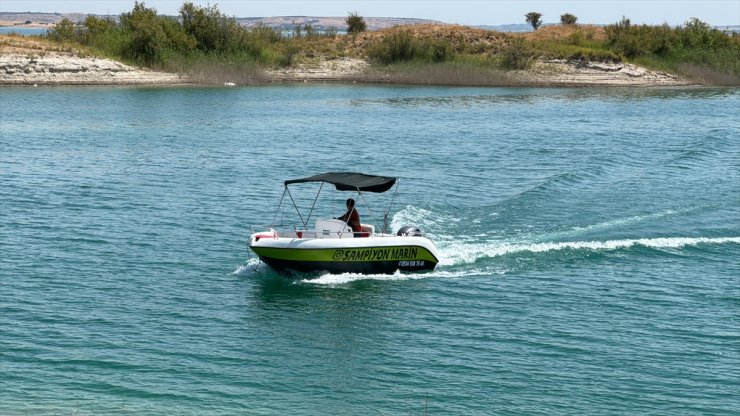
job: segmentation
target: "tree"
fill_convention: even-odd
[[[304,28],[305,36],[310,38],[315,36],[316,34],[316,32],[312,25],[308,23],[306,23],[305,25],[304,23]]]
[[[160,62],[163,58],[163,54],[167,46],[167,37],[157,18],[157,14],[155,9],[146,7],[144,3],[140,3],[136,1],[133,9],[129,12],[122,13],[119,19],[123,28],[132,34],[126,49],[126,54],[131,58],[149,65]]]
[[[76,34],[77,28],[74,22],[69,19],[65,17],[50,30],[49,31],[49,37],[55,40],[60,41],[66,41],[73,40]]]
[[[576,16],[569,13],[566,13],[560,16],[560,20],[562,25],[575,25],[577,21],[577,17]]]
[[[693,17],[684,23],[686,29],[695,32],[709,32],[710,28],[709,24],[700,20],[699,18]]]
[[[300,38],[302,35],[302,28],[301,24],[298,24],[294,26],[293,31],[293,37],[296,38]]]
[[[536,12],[530,12],[525,15],[526,21],[528,23],[532,26],[534,30],[536,30],[541,26],[542,22],[541,18],[543,14]]]
[[[366,23],[363,17],[358,14],[357,12],[349,13],[349,14],[345,21],[348,27],[348,32],[353,38],[353,42],[354,42],[358,33],[366,31],[367,27]]]
[[[203,7],[197,6],[190,2],[186,2],[180,9],[180,21],[186,33],[196,39],[198,48],[207,52],[235,50],[238,46],[238,42],[241,32],[239,25],[234,18],[230,18],[221,13],[216,5]]]

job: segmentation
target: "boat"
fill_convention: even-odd
[[[434,269],[440,259],[434,243],[415,226],[402,226],[394,233],[385,232],[388,226],[388,215],[398,190],[398,178],[351,172],[329,172],[308,177],[284,181],[284,190],[272,225],[261,229],[253,227],[247,246],[267,265],[278,272],[315,272],[373,274],[391,274],[397,271],[406,272],[426,271]],[[383,224],[361,223],[361,230],[354,229],[345,220],[334,218],[318,218],[310,225],[310,220],[319,197],[325,184],[333,185],[337,192],[350,192],[357,200],[365,202],[361,212],[372,213],[365,197],[366,193],[383,193],[395,187],[395,191],[383,218]],[[321,183],[307,217],[302,216],[289,187],[308,183]],[[281,209],[287,206],[286,194],[292,203],[298,215],[297,224],[274,226],[275,221]]]

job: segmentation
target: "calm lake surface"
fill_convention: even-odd
[[[246,88],[0,88],[0,415],[331,414],[563,414],[738,414],[740,385],[740,89],[504,89],[350,86],[319,85]],[[382,276],[336,275],[280,276],[249,258],[245,245],[251,225],[272,222],[285,179],[346,170],[401,177],[398,198],[391,209],[392,227],[415,224],[434,239],[443,257],[434,273]],[[360,210],[366,222],[387,208],[386,195],[371,196],[374,211]],[[297,203],[308,207],[317,188],[296,188]],[[345,193],[325,201],[332,212],[341,211]]]
[[[16,34],[20,35],[27,36],[41,35],[47,32],[48,28],[27,27],[21,26],[0,26],[0,34]]]

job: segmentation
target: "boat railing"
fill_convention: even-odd
[[[351,231],[334,231],[326,230],[304,229],[295,229],[295,235],[299,238],[354,238],[354,233]]]
[[[279,227],[272,225],[249,225],[251,234],[268,231],[274,231],[277,236],[281,238],[302,238],[306,239],[325,238],[357,238],[354,234],[362,234],[358,237],[386,238],[398,236],[396,234],[382,233],[374,233],[375,229],[369,230],[364,230],[360,233],[356,233],[351,231],[337,231],[309,229],[298,229],[295,225],[291,226],[283,225]],[[420,235],[426,237],[425,233]]]
[[[253,234],[257,232],[261,232],[269,230],[273,230],[273,226],[272,225],[268,225],[252,224],[253,225],[249,225],[249,227],[251,234]]]

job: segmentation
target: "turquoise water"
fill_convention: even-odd
[[[47,28],[28,27],[18,26],[0,26],[0,34],[16,34],[20,35],[27,36],[41,35],[47,32]]]
[[[347,86],[274,86],[242,89],[166,88],[0,88],[0,415],[105,414],[530,414],[737,414],[740,371],[740,91],[736,89],[502,89]],[[443,259],[432,273],[388,276],[314,275],[282,277],[250,260],[245,245],[251,224],[271,223],[285,180],[336,169],[400,176],[399,200],[391,210],[393,227],[415,223],[435,241]]]

